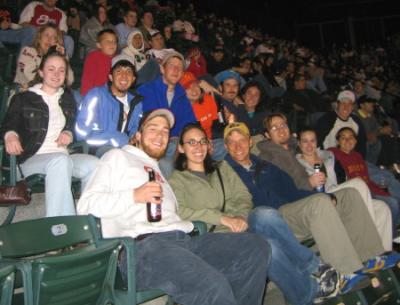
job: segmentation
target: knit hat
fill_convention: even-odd
[[[185,71],[180,81],[180,84],[186,89],[187,89],[194,83],[198,81],[192,72]]]

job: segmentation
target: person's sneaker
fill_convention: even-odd
[[[364,267],[358,271],[357,272],[357,273],[362,274],[374,272],[390,268],[396,265],[400,260],[400,253],[394,252],[389,254],[388,254],[375,257],[375,258],[371,259],[364,263]]]
[[[340,287],[340,280],[341,278],[338,272],[334,268],[329,265],[322,264],[319,267],[318,271],[313,274],[319,286],[318,292],[314,299],[314,304],[318,304],[322,303],[325,299],[333,297],[337,295],[339,291]]]
[[[340,281],[340,294],[344,294],[349,292],[352,291],[367,287],[371,284],[371,280],[367,275],[354,273],[352,274],[342,275]]]

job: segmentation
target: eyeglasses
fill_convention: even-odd
[[[196,139],[190,139],[189,141],[182,143],[184,144],[188,144],[190,146],[196,146],[198,144],[203,145],[207,145],[209,144],[209,140],[207,138],[203,138],[198,141],[194,140]]]
[[[271,126],[270,131],[274,131],[273,132],[277,131],[281,129],[287,128],[288,127],[287,123],[282,123],[278,125],[275,125]]]

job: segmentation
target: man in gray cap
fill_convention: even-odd
[[[131,58],[125,55],[119,55],[113,58],[109,78],[109,83],[102,86],[91,89],[85,96],[79,107],[76,121],[75,132],[78,140],[84,140],[91,148],[91,152],[96,152],[96,155],[101,156],[104,152],[113,147],[121,147],[128,144],[129,138],[137,131],[138,125],[142,112],[141,96],[133,94],[129,91],[136,79],[136,71]]]

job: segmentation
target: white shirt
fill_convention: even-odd
[[[126,94],[125,96],[121,97],[116,97],[118,101],[120,101],[123,105],[123,113],[124,111],[123,118],[123,123],[120,131],[123,131],[125,127],[127,122],[127,118],[130,108],[128,101],[128,95]]]
[[[59,147],[56,141],[64,128],[66,123],[65,117],[59,103],[61,96],[63,93],[63,89],[59,89],[55,94],[49,95],[41,90],[42,84],[38,84],[28,89],[34,93],[41,95],[42,98],[47,105],[49,110],[49,114],[48,127],[46,135],[42,145],[36,153],[36,154],[55,153],[64,153],[68,154],[66,147],[60,146]]]
[[[358,131],[359,127],[357,123],[350,117],[346,122],[338,117],[337,118],[333,127],[329,133],[324,140],[323,144],[323,148],[326,149],[337,146],[336,135],[339,130],[344,127],[348,127],[352,128],[358,135]]]
[[[177,201],[172,189],[162,174],[158,166],[158,162],[150,157],[143,151],[130,145],[125,145],[122,149],[116,148],[107,152],[101,159],[96,170],[85,189],[77,205],[77,210],[78,214],[92,214],[97,217],[101,218],[103,235],[105,238],[127,236],[135,237],[141,234],[163,232],[178,230],[188,233],[193,229],[193,223],[186,221],[182,221],[177,214]],[[134,202],[133,190],[147,182],[149,169],[153,169],[156,174],[156,181],[161,184],[163,192],[162,205],[162,218],[160,222],[151,223],[147,221],[146,204],[144,203]]]

